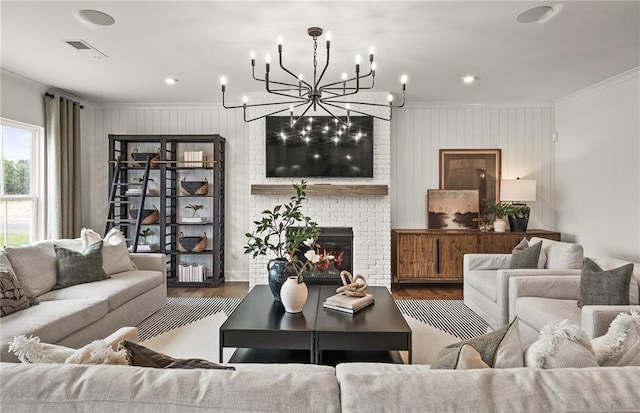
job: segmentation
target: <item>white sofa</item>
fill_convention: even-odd
[[[0,363],[2,408],[15,413],[89,411],[93,413],[122,411],[133,412],[249,412],[439,412],[443,411],[500,412],[637,411],[640,405],[640,367],[601,367],[545,370],[530,368],[468,370],[431,370],[426,365],[394,365],[378,363],[344,363],[335,367],[292,364],[235,364],[236,370],[167,370],[128,366],[104,366]]]
[[[80,347],[94,340],[105,337],[123,326],[136,325],[166,304],[166,271],[165,256],[161,254],[141,254],[130,255],[138,270],[111,274],[109,279],[52,290],[50,286],[38,291],[38,304],[0,318],[0,360],[16,362],[17,358],[8,351],[8,342],[16,335],[39,336],[43,342],[73,347]],[[17,277],[21,278],[20,270],[38,262],[43,271],[29,275],[43,278],[41,285],[51,285],[50,280],[56,277],[54,242],[72,249],[81,249],[81,240],[44,241],[37,243],[25,254],[6,254],[4,250],[0,251],[9,261]]]
[[[485,320],[492,328],[499,328],[509,323],[509,278],[516,276],[533,276],[553,274],[558,275],[579,275],[583,260],[583,249],[581,245],[533,237],[528,243],[533,244],[542,241],[542,250],[546,259],[543,266],[537,269],[510,269],[511,254],[465,254],[463,266],[464,279],[463,284],[463,290],[464,304]]]
[[[640,264],[634,262],[634,268],[630,290],[630,305],[623,306],[609,305],[586,305],[581,308],[576,305],[580,296],[580,275],[566,276],[567,275],[524,276],[512,277],[509,281],[509,321],[518,316],[520,329],[520,335],[523,345],[529,344],[537,339],[539,331],[549,322],[556,323],[568,318],[572,323],[580,325],[591,339],[605,334],[614,318],[621,312],[632,310],[640,312],[639,298],[640,284]],[[614,269],[629,262],[611,258],[592,258],[603,270]]]

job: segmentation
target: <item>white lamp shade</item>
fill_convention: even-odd
[[[500,195],[500,200],[510,202],[531,202],[536,201],[536,180],[529,180],[517,179],[515,180],[501,180]]]

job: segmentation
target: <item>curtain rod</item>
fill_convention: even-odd
[[[43,95],[50,98],[54,98],[56,96],[50,93],[47,92]],[[84,109],[84,106],[82,105],[79,106],[81,107],[79,108]]]

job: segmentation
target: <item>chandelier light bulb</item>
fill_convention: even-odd
[[[387,97],[388,102],[391,103],[393,100],[393,95],[389,93]]]
[[[266,54],[265,58],[265,62],[266,64],[270,64],[271,62],[271,54],[267,53],[269,54]]]
[[[255,50],[254,52],[253,50],[250,52],[250,56],[251,60],[255,60],[256,56]]]
[[[227,83],[227,78],[224,76],[223,75],[220,79],[220,82],[222,86],[225,86]]]
[[[332,36],[330,31],[328,31],[326,35],[326,39],[327,41],[331,41]]]
[[[301,74],[298,75],[298,80],[301,81],[303,80],[303,75]]]
[[[345,81],[347,80],[347,73],[345,72],[343,72],[341,76],[342,80]]]
[[[372,55],[374,54],[375,50],[376,49],[372,46],[370,46],[369,49],[369,54]]]
[[[376,70],[377,66],[376,62],[375,61],[371,63],[371,70],[374,71]]]
[[[245,106],[248,102],[248,98],[246,95],[242,97],[242,101]]]
[[[283,44],[283,40],[282,36],[279,35],[277,38],[277,43],[278,45],[282,45]]]
[[[355,58],[355,64],[358,65],[361,63],[361,57],[358,53]]]
[[[404,86],[406,84],[408,79],[406,74],[403,74],[401,77],[401,82]]]
[[[345,108],[347,111],[351,109],[351,105],[347,103],[345,106]]]

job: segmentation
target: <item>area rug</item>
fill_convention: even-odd
[[[177,358],[200,358],[219,362],[219,328],[242,300],[238,298],[168,298],[166,306],[138,325],[141,341],[145,346]],[[462,338],[469,338],[483,334],[489,329],[485,322],[462,304],[462,300],[395,300],[412,330],[413,364],[431,364],[440,350],[447,345],[457,342]],[[225,348],[222,362],[227,362],[235,349]],[[407,353],[401,352],[403,359],[407,362]]]

